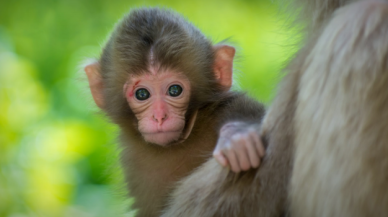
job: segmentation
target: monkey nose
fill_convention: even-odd
[[[163,114],[161,115],[153,115],[153,117],[152,117],[154,121],[158,123],[160,126],[167,118],[167,114]]]

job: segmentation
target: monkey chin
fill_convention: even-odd
[[[173,131],[172,132],[168,132],[148,133],[144,133],[142,134],[145,141],[149,143],[164,147],[167,147],[180,141],[181,133],[183,132],[179,131]]]

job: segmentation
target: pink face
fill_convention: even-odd
[[[180,73],[169,70],[161,71],[151,70],[151,73],[144,74],[140,76],[132,76],[124,87],[124,92],[130,107],[138,120],[138,129],[146,141],[163,146],[165,146],[180,139],[182,133],[185,126],[185,115],[188,105],[190,97],[190,83],[187,77]]]

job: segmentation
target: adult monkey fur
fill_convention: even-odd
[[[300,20],[307,22],[305,46],[299,51],[286,70],[287,74],[280,84],[278,93],[263,121],[262,130],[263,137],[267,140],[267,153],[260,168],[240,175],[240,179],[233,179],[213,161],[208,162],[189,177],[185,178],[173,194],[170,206],[162,216],[280,216],[285,214],[298,217],[345,217],[388,216],[388,210],[388,40],[388,1],[314,0],[294,0],[295,6],[301,13]]]
[[[166,205],[167,197],[177,181],[188,175],[209,158],[216,145],[221,126],[226,124],[249,138],[256,136],[258,141],[259,124],[264,114],[263,106],[241,93],[229,91],[232,83],[232,65],[235,51],[233,47],[222,45],[213,45],[199,30],[178,15],[170,11],[156,8],[132,10],[117,26],[106,45],[99,60],[85,67],[93,97],[96,103],[120,129],[121,157],[124,172],[130,194],[135,197],[134,208],[139,208],[137,216],[158,216],[162,208]],[[257,129],[253,136],[250,130]]]

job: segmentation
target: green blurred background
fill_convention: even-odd
[[[98,57],[101,47],[115,24],[130,8],[145,6],[162,6],[172,8],[183,14],[215,42],[228,38],[238,49],[235,88],[245,90],[258,99],[266,103],[270,101],[273,90],[279,79],[279,72],[284,62],[292,52],[290,46],[285,46],[290,34],[285,31],[276,6],[269,1],[251,0],[203,0],[191,1],[173,0],[159,1],[144,0],[140,1],[130,0],[107,1],[103,0],[0,0],[0,217],[74,216],[78,217],[111,216],[122,216],[123,212],[127,211],[126,217],[133,215],[126,208],[132,201],[123,199],[121,177],[117,162],[117,156],[115,136],[117,129],[101,116],[92,101],[86,80],[79,65],[86,57]]]

